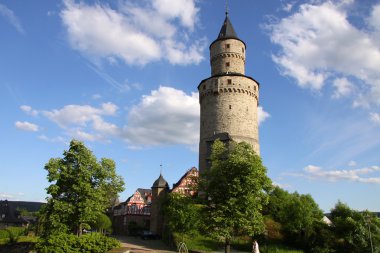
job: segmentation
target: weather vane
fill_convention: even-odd
[[[226,12],[225,10],[226,17],[228,14],[228,6],[229,8],[228,4],[228,0],[226,0]]]
[[[160,173],[162,176],[162,164],[160,164]]]

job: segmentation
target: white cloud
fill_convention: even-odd
[[[36,116],[38,115],[38,111],[33,109],[31,109],[33,108],[27,105],[23,105],[19,107],[21,108],[20,109],[27,114],[32,116]]]
[[[374,112],[370,113],[370,120],[375,123],[378,124],[380,124],[380,114],[378,113],[372,113]]]
[[[61,136],[57,136],[57,137],[50,138],[45,135],[40,135],[39,134],[38,139],[42,140],[46,142],[57,143],[62,143],[66,145],[68,145],[70,141],[67,139],[66,139]]]
[[[259,125],[265,121],[266,119],[270,117],[270,114],[268,112],[264,111],[264,110],[260,105],[258,108],[258,123]]]
[[[88,125],[87,124],[101,119],[101,116],[106,115],[111,116],[115,115],[117,110],[117,106],[109,102],[107,103],[102,103],[101,108],[97,108],[87,105],[65,105],[62,109],[58,110],[57,109],[50,111],[44,111],[42,114],[57,124],[61,127],[65,128],[71,125],[83,127]]]
[[[0,16],[1,16],[7,20],[12,26],[14,26],[19,33],[24,33],[24,30],[19,19],[17,17],[12,10],[11,10],[4,5],[0,3]]]
[[[367,168],[358,169],[342,170],[324,170],[317,166],[309,165],[303,169],[307,173],[302,175],[314,179],[321,179],[330,181],[334,182],[339,181],[352,181],[364,183],[371,183],[380,184],[380,177],[362,177],[365,175],[376,172],[380,171],[380,167],[376,166],[372,166]]]
[[[358,164],[354,161],[351,161],[347,164],[349,165],[347,166],[354,167]]]
[[[26,131],[30,131],[35,132],[39,130],[39,129],[38,125],[25,121],[21,122],[22,121],[18,121],[16,122],[15,123],[15,127],[20,130]]]
[[[333,85],[335,89],[334,93],[332,96],[332,98],[336,98],[337,99],[343,97],[345,97],[351,94],[354,88],[354,85],[349,81],[345,78],[338,78],[333,81]]]
[[[294,78],[301,87],[319,91],[328,83],[334,85],[335,91],[332,97],[337,98],[351,94],[354,86],[361,86],[355,94],[354,101],[355,106],[380,105],[380,50],[380,46],[377,39],[380,29],[379,21],[380,5],[374,6],[367,25],[373,27],[372,31],[369,27],[358,28],[350,23],[348,8],[352,7],[353,1],[310,1],[311,3],[302,4],[296,12],[276,22],[273,22],[267,26],[272,42],[280,46],[280,50],[273,56],[273,60],[277,63],[284,75]],[[354,83],[349,83],[348,79],[358,80]]]
[[[190,146],[198,143],[199,139],[199,109],[198,94],[194,93],[188,95],[182,91],[174,88],[161,86],[158,90],[153,90],[150,95],[143,96],[141,102],[137,105],[133,106],[129,112],[127,124],[124,129],[124,137],[130,144],[137,145],[145,145],[149,146],[153,145],[170,144],[184,144]]]
[[[87,141],[97,141],[108,142],[112,138],[119,138],[124,140],[128,143],[130,148],[138,148],[162,145],[185,145],[194,151],[198,149],[199,135],[199,125],[200,111],[198,97],[198,93],[186,94],[184,91],[169,87],[162,86],[148,94],[141,97],[141,101],[127,110],[127,121],[123,126],[106,121],[106,116],[116,116],[120,117],[122,112],[118,112],[118,107],[112,103],[104,103],[98,107],[87,105],[67,105],[60,109],[56,109],[48,111],[42,111],[41,114],[56,124],[65,131],[63,134],[69,137]],[[54,138],[50,138],[45,135],[40,135],[39,139],[50,142],[66,142],[68,141],[61,137]],[[259,106],[258,116],[260,123],[271,116]]]
[[[96,62],[100,59],[106,59],[111,62],[119,59],[130,65],[144,65],[150,62],[167,59],[170,63],[184,65],[198,63],[203,59],[203,52],[206,47],[202,40],[193,40],[193,44],[186,39],[193,29],[197,18],[198,8],[195,8],[195,0],[180,0],[176,1],[156,0],[152,2],[148,1],[134,1],[121,3],[118,9],[113,9],[108,5],[97,3],[93,5],[82,3],[78,4],[71,0],[65,0],[65,7],[60,14],[67,31],[71,46]]]
[[[194,23],[197,19],[197,14],[199,10],[195,5],[195,0],[178,0],[174,1],[170,0],[153,0],[153,5],[156,10],[162,15],[169,19],[178,18],[180,19],[182,25],[192,30],[194,27],[195,23]]]
[[[115,116],[117,112],[118,108],[115,104],[108,102],[109,103],[104,103],[98,108],[88,105],[66,105],[61,109],[57,109],[50,111],[43,111],[42,114],[60,127],[64,129],[67,136],[85,141],[108,141],[108,138],[120,135],[120,129],[114,124],[105,121],[104,116]],[[39,137],[41,140],[55,142],[65,142],[65,140],[52,138],[54,139],[47,138],[47,137],[43,135]]]

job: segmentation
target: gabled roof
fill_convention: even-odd
[[[181,182],[188,176],[193,173],[198,173],[198,172],[197,168],[193,167],[191,168],[179,179],[177,183],[173,184],[173,187],[171,191],[175,190],[179,185],[180,187]]]
[[[147,189],[139,188],[135,191],[135,193],[130,196],[125,202],[126,205],[134,196],[136,192],[140,192],[139,193],[144,202],[144,204],[148,204],[148,196],[152,195],[151,194],[151,189]]]

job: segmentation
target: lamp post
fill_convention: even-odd
[[[368,225],[369,235],[370,242],[371,248],[371,253],[375,252],[373,251],[373,247],[371,233],[370,225],[371,223],[371,216],[367,213],[365,217],[365,220]]]

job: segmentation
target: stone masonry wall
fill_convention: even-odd
[[[205,168],[206,162],[209,152],[206,141],[211,138],[216,134],[223,133],[228,133],[233,140],[237,142],[245,141],[251,144],[256,153],[259,154],[258,118],[257,113],[259,90],[259,86],[254,80],[244,76],[228,75],[211,78],[203,82],[199,87],[199,92],[201,109],[200,130],[200,169]]]
[[[210,50],[210,59],[212,76],[227,73],[227,72],[232,73],[236,73],[245,74],[245,47],[244,43],[239,40],[233,39],[227,39],[225,40],[217,41],[211,45]]]

